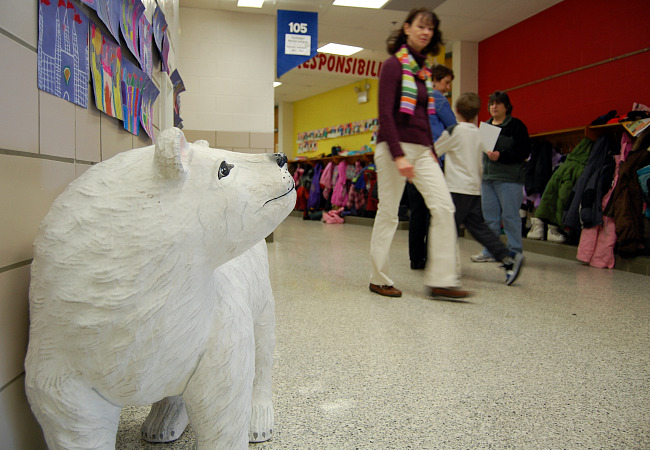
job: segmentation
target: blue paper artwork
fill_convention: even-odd
[[[118,119],[123,120],[121,92],[121,72],[122,62],[121,47],[107,35],[102,34],[101,30],[92,20],[90,23],[90,65],[93,81],[95,101],[97,108],[101,111],[109,115]]]
[[[161,55],[161,59],[162,69],[170,76],[169,55],[170,48],[169,41],[169,37],[167,32],[165,31],[162,44],[163,45]]]
[[[120,40],[120,19],[122,11],[122,0],[94,0],[98,16],[106,26],[111,34],[118,43]]]
[[[162,9],[157,5],[153,14],[153,30],[154,40],[159,51],[162,55],[163,49],[163,43],[167,27],[167,23]]]
[[[129,49],[139,63],[140,63],[139,40],[138,38],[139,34],[140,20],[145,8],[141,0],[122,0],[120,24],[122,35]]]
[[[153,34],[155,42],[161,57],[162,70],[170,74],[170,69],[168,63],[169,49],[169,42],[167,32],[168,25],[163,12],[161,8],[157,6],[153,14]]]
[[[142,93],[144,88],[149,80],[145,73],[126,59],[122,59],[121,94],[123,117],[124,129],[138,136],[140,122],[142,98]]]
[[[143,128],[149,137],[155,142],[153,122],[153,110],[154,104],[159,94],[159,90],[149,78],[141,94],[142,96],[140,120]]]
[[[38,88],[52,94],[83,107],[87,109],[88,97],[89,62],[88,25],[88,19],[72,2],[64,0],[40,0],[39,15],[38,58]]]
[[[153,65],[152,42],[152,32],[153,34],[152,26],[145,15],[146,14],[141,14],[139,22],[139,42],[140,66],[150,79],[153,75]]]
[[[184,83],[178,71],[179,70],[174,70],[170,77],[173,87],[174,126],[182,129],[182,120],[180,116],[180,93],[185,91]]]

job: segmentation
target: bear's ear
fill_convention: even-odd
[[[194,144],[203,147],[208,147],[209,149],[209,142],[206,140],[198,140],[194,142]]]
[[[175,179],[184,177],[188,169],[190,156],[190,148],[183,133],[180,129],[174,127],[161,132],[157,141],[155,149],[154,159],[160,175],[166,178]]]

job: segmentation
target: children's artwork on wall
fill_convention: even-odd
[[[357,121],[309,131],[301,132],[297,134],[297,142],[300,143],[310,141],[315,141],[323,139],[333,138],[364,133],[370,131],[375,132],[378,127],[378,119],[376,118]]]
[[[88,19],[71,1],[59,0],[41,0],[39,10],[38,63],[38,88],[83,107],[87,109],[88,89]]]
[[[369,144],[374,145],[376,142],[376,137],[378,126],[378,119],[374,118],[342,124],[329,127],[297,133],[298,154],[318,151],[318,140],[337,138],[345,136],[357,135],[368,132],[372,132],[371,138]]]
[[[147,75],[135,65],[126,59],[122,60],[121,91],[122,105],[124,129],[138,136],[141,111],[142,93],[148,79]]]
[[[122,0],[94,0],[98,17],[101,19],[117,42],[119,42],[120,24],[120,19],[122,11]]]
[[[167,23],[162,9],[157,5],[153,15],[153,30],[154,40],[159,51],[162,55],[163,49],[163,44],[165,33],[167,29]]]
[[[145,73],[150,78],[152,78],[153,74],[152,36],[152,26],[145,15],[141,14],[139,22],[139,44],[140,66]]]
[[[169,63],[169,54],[170,50],[169,39],[166,30],[163,37],[162,46],[161,58],[162,70],[165,71],[169,76],[171,69]]]
[[[180,116],[180,93],[185,91],[184,83],[178,71],[179,70],[174,70],[170,77],[173,87],[174,118],[175,126],[181,128],[179,125],[183,122]]]
[[[139,34],[140,18],[143,14],[145,7],[141,0],[122,0],[121,13],[120,28],[127,46],[138,62],[140,63],[139,41],[138,36]]]
[[[159,94],[159,90],[151,80],[147,78],[147,82],[142,93],[141,111],[140,120],[143,128],[149,137],[155,142],[153,123],[153,106]]]
[[[101,111],[113,117],[123,120],[121,94],[120,89],[122,57],[120,46],[109,37],[103,34],[96,24],[90,21],[90,65],[92,76],[96,106]]]

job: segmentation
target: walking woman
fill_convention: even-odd
[[[398,223],[398,206],[403,193],[405,179],[414,184],[423,197],[431,215],[427,244],[431,257],[424,272],[424,282],[427,294],[434,297],[463,298],[470,294],[460,288],[460,283],[456,249],[457,239],[454,215],[455,210],[453,202],[433,147],[433,142],[428,115],[435,113],[431,72],[425,63],[426,56],[438,54],[442,39],[438,18],[431,10],[421,8],[412,10],[400,28],[392,33],[387,40],[388,53],[392,55],[383,63],[380,75],[378,96],[379,126],[375,156],[379,204],[372,232],[370,251],[372,270],[369,287],[372,292],[389,297],[400,297],[402,293],[389,276],[389,258],[390,248]]]

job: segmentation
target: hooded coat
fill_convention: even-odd
[[[535,217],[557,225],[563,227],[563,219],[564,211],[568,209],[570,202],[570,198],[571,192],[577,181],[584,169],[592,149],[595,142],[585,137],[573,150],[567,157],[565,162],[560,165],[551,177],[542,195],[540,204],[535,213]]]
[[[571,193],[572,198],[570,205],[563,218],[564,226],[577,230],[602,225],[602,199],[611,186],[615,162],[612,156],[620,150],[612,137],[604,133],[596,142],[590,154],[584,170]]]
[[[637,175],[638,170],[650,164],[650,154],[648,150],[650,142],[650,133],[646,133],[644,138],[638,138],[632,150],[625,161],[620,164],[617,184],[603,213],[615,220],[618,250],[622,255],[633,256],[643,247],[643,194]]]

